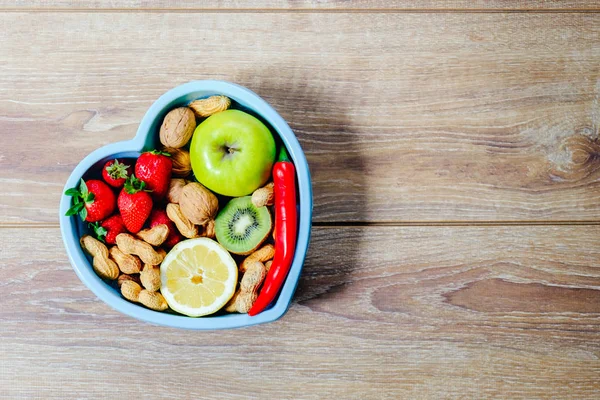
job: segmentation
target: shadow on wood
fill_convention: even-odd
[[[273,71],[262,71],[250,78],[244,74],[238,79],[243,82],[256,82],[249,87],[269,102],[286,120],[296,135],[306,153],[312,178],[314,198],[321,198],[319,204],[327,204],[326,196],[332,196],[331,192],[324,189],[335,182],[338,186],[341,180],[346,192],[352,193],[351,199],[352,207],[343,207],[347,213],[350,208],[355,220],[367,221],[367,194],[361,189],[367,187],[364,181],[366,176],[365,165],[357,140],[360,134],[358,130],[353,129],[349,116],[338,111],[344,109],[339,97],[333,98],[326,82],[307,76],[295,76],[292,80],[278,78],[279,74],[275,68]],[[327,234],[320,234],[317,239],[313,236],[299,285],[294,299],[294,303],[315,299],[321,295],[333,295],[350,281],[348,277],[357,267],[361,245],[361,238],[346,242],[341,247],[328,242]],[[313,138],[334,135],[344,137],[334,155],[330,149],[322,152],[314,146],[306,146]],[[318,221],[322,211],[316,207],[312,216],[316,226],[336,226],[348,219],[344,212],[327,211],[329,221],[325,224]],[[331,265],[326,270],[330,273],[324,276],[324,266],[312,264],[310,260],[327,258],[333,263],[344,260],[342,265]],[[334,103],[336,112],[324,113],[324,109],[332,108]],[[339,160],[345,160],[345,165],[339,165]],[[304,75],[307,71],[297,72]],[[328,253],[332,254],[327,257],[323,256]],[[333,194],[336,198],[341,194]]]

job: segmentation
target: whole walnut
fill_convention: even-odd
[[[193,223],[197,225],[204,225],[214,219],[218,211],[218,199],[212,192],[199,183],[195,182],[191,182],[184,186],[179,195],[179,203],[182,213]]]
[[[187,180],[179,178],[173,178],[170,182],[169,189],[167,193],[167,198],[170,203],[174,203],[179,204],[179,201],[183,187],[189,183]]]
[[[181,107],[171,110],[165,117],[159,133],[161,143],[166,147],[177,148],[185,146],[191,138],[196,127],[196,123],[195,116],[192,110],[186,107]]]
[[[163,150],[170,154],[172,163],[172,176],[177,177],[184,177],[189,176],[192,170],[190,156],[188,151],[184,149],[178,148],[168,148],[168,147]]]

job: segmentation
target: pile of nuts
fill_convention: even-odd
[[[219,208],[218,200],[215,195],[201,184],[197,182],[190,182],[183,179],[172,179],[167,196],[170,203],[166,206],[166,211],[169,218],[174,223],[181,234],[186,238],[205,237],[214,238],[214,220]]]
[[[246,257],[240,264],[238,268],[241,275],[241,279],[239,287],[234,295],[225,307],[225,311],[230,312],[247,313],[255,302],[258,295],[257,292],[264,280],[270,268],[275,251],[273,244],[267,244]]]
[[[167,254],[164,250],[153,246],[159,246],[167,239],[168,227],[162,224],[138,233],[138,238],[126,233],[119,234],[116,238],[117,244],[109,248],[102,242],[89,235],[81,236],[80,243],[83,249],[94,258],[92,264],[94,270],[101,278],[112,281],[116,280],[123,296],[130,301],[139,303],[153,310],[160,311],[165,311],[169,307],[163,296],[159,292],[161,284],[160,270],[158,266]]]

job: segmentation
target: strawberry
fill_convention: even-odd
[[[119,214],[115,214],[100,223],[97,222],[93,224],[90,224],[90,226],[94,231],[98,240],[105,242],[109,244],[116,244],[116,236],[121,233],[126,232],[126,229],[123,222],[122,218]]]
[[[79,214],[82,220],[89,222],[94,222],[102,220],[112,214],[115,208],[116,202],[115,196],[110,187],[100,180],[91,180],[85,181],[81,178],[79,187],[72,188],[65,191],[65,195],[73,196],[73,205],[64,215],[69,216]]]
[[[142,153],[137,160],[135,167],[135,174],[138,179],[145,182],[147,186],[152,192],[152,198],[156,201],[164,199],[168,191],[171,176],[172,166],[172,162],[168,153],[153,150],[153,151]]]
[[[140,231],[149,216],[153,206],[153,202],[149,193],[144,190],[146,184],[135,177],[135,175],[131,175],[126,181],[123,188],[118,197],[117,203],[124,224],[128,231],[132,233],[136,233]]]
[[[118,159],[114,159],[106,162],[102,170],[102,176],[105,182],[111,186],[117,188],[122,188],[129,174],[128,168],[131,166],[118,161]]]
[[[169,230],[169,234],[167,238],[164,243],[166,247],[170,248],[174,247],[177,243],[183,239],[171,220],[168,217],[165,210],[156,209],[152,211],[152,212],[149,218],[149,224],[150,228],[160,224],[164,224],[168,226]]]

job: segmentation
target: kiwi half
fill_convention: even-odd
[[[216,237],[219,243],[232,253],[236,254],[245,255],[250,253],[257,249],[268,236],[271,230],[272,224],[271,215],[267,207],[262,207],[258,208],[253,205],[250,196],[245,197],[235,198],[229,201],[225,207],[220,211],[216,218],[215,225],[215,231]]]

